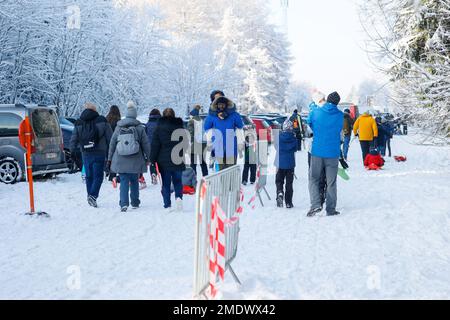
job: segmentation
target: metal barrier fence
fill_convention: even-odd
[[[219,203],[225,214],[227,219],[232,218],[240,206],[241,171],[239,166],[236,165],[206,177],[198,183],[196,197],[195,247],[194,284],[194,297],[205,296],[210,282],[210,255],[214,253],[210,249],[210,238],[211,212],[213,200],[216,196],[219,200]],[[230,264],[235,258],[237,253],[239,229],[239,221],[233,224],[226,225],[225,230],[225,241],[226,245],[225,252],[225,270],[229,270],[236,281],[240,283]],[[202,198],[202,190],[204,190],[203,201]]]

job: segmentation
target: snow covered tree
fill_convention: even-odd
[[[373,57],[380,69],[390,76],[396,90],[393,98],[405,112],[409,113],[416,124],[431,129],[431,135],[443,135],[450,136],[450,73],[450,0],[369,0],[362,5],[362,22],[369,37],[368,46],[368,51]]]

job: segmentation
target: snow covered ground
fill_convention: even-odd
[[[340,217],[305,218],[310,203],[307,188],[307,164],[305,152],[299,153],[293,210],[277,209],[274,202],[266,202],[266,207],[253,210],[247,207],[242,218],[238,256],[232,265],[244,285],[237,287],[228,273],[221,294],[224,299],[321,299],[354,298],[373,299],[396,298],[450,298],[450,148],[412,145],[413,137],[395,137],[393,144],[394,154],[407,155],[408,162],[399,164],[388,158],[385,170],[376,173],[363,170],[357,141],[353,142],[350,153],[350,182],[338,181]],[[163,211],[158,187],[150,186],[141,194],[142,208],[125,214],[119,212],[118,191],[108,184],[103,186],[98,210],[90,208],[85,201],[85,191],[79,175],[63,175],[52,181],[36,183],[37,207],[50,213],[51,219],[23,216],[28,207],[25,182],[11,186],[0,185],[0,298],[51,299],[190,299],[192,295],[194,228],[194,198],[185,198],[185,213],[167,213]],[[268,190],[274,195],[274,176],[270,176]],[[254,193],[251,186],[245,188],[246,200]]]

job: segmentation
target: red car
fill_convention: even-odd
[[[253,121],[256,127],[257,135],[258,140],[267,141],[270,143],[272,142],[272,129],[271,127],[266,120],[262,119],[254,118],[252,116],[252,121]]]

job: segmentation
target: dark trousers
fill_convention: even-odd
[[[163,198],[164,204],[164,208],[168,208],[171,207],[171,186],[173,183],[175,193],[175,197],[182,199],[183,197],[182,173],[182,171],[168,170],[160,168],[160,172],[162,181],[162,191],[161,191]]]
[[[139,195],[139,174],[124,174],[119,174],[121,183],[120,186],[120,203],[119,203],[121,207],[128,207],[130,203],[130,196],[131,198],[131,205],[137,208],[140,204]]]
[[[244,164],[242,180],[242,182],[248,182],[249,172],[250,174],[250,181],[251,183],[255,183],[256,180],[257,166],[256,164],[246,164],[248,163]]]
[[[322,174],[319,183],[319,190],[321,202],[322,206],[325,203],[326,199],[327,185],[326,172],[325,167],[322,171]],[[308,169],[312,168],[311,167],[311,157],[312,157],[311,153],[308,153]]]
[[[364,162],[367,155],[370,151],[370,147],[372,146],[373,141],[360,141],[361,148],[362,152],[363,162]]]
[[[276,181],[277,195],[281,193],[284,195],[286,205],[287,204],[292,204],[293,194],[294,169],[278,169],[276,176]]]
[[[199,154],[191,153],[191,167],[197,175],[197,164],[201,164],[200,165],[202,171],[202,175],[203,177],[208,176],[208,167],[206,162],[203,156],[203,154]]]
[[[390,157],[392,156],[391,147],[391,139],[387,139],[386,142],[387,147],[388,151],[389,158]]]
[[[105,155],[92,155],[88,153],[84,153],[82,157],[83,157],[83,164],[85,169],[87,194],[97,199],[100,191],[104,176],[105,162]]]

